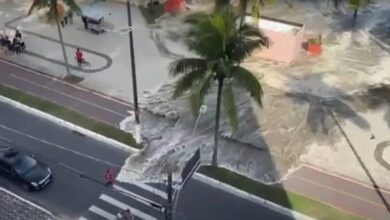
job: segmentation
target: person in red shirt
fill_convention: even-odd
[[[77,48],[76,51],[76,58],[78,65],[82,65],[84,61],[83,56],[83,54],[80,48]]]
[[[105,182],[106,180],[106,185],[109,186],[113,184],[114,180],[113,173],[111,168],[108,168],[105,173],[104,176]]]

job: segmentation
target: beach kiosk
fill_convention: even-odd
[[[256,50],[252,53],[253,57],[257,58],[273,60],[279,62],[286,63],[290,63],[297,59],[302,53],[302,44],[304,40],[304,34],[305,26],[302,24],[292,22],[265,16],[261,16],[257,23],[258,28],[270,39],[270,47]],[[250,16],[246,16],[245,21],[249,24],[254,24],[254,18]]]

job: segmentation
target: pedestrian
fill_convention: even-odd
[[[105,173],[104,178],[106,182],[106,186],[111,186],[113,183],[114,179],[113,174],[111,168],[108,168]]]
[[[83,63],[83,59],[84,61],[83,56],[83,54],[80,48],[77,48],[75,53],[75,57],[78,64],[80,67]]]
[[[68,17],[70,25],[71,24],[73,24],[73,14],[72,10],[69,10],[68,13]]]
[[[127,208],[126,210],[122,211],[117,214],[117,219],[128,220],[134,220],[134,217],[131,212],[130,209]]]
[[[15,36],[13,37],[20,39],[22,39],[22,36],[19,30],[17,29],[15,33]]]
[[[68,15],[66,15],[63,17],[64,23],[66,26],[68,23]]]
[[[84,16],[82,16],[82,21],[84,25],[85,30],[89,29],[88,28],[88,21],[86,17]]]

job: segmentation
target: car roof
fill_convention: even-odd
[[[0,160],[9,164],[13,164],[16,161],[22,156],[24,156],[21,153],[14,149],[8,146],[0,146]]]

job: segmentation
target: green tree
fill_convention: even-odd
[[[245,89],[255,101],[258,105],[262,106],[262,89],[259,80],[248,70],[240,66],[241,62],[250,55],[253,50],[269,45],[269,41],[267,37],[261,33],[259,29],[245,24],[240,29],[237,23],[239,18],[238,14],[232,11],[230,7],[224,7],[223,9],[214,11],[211,15],[201,13],[195,14],[188,17],[186,21],[191,25],[189,33],[188,44],[189,48],[198,54],[201,58],[183,58],[175,61],[171,64],[170,71],[171,76],[175,77],[179,77],[176,83],[173,97],[176,98],[188,92],[190,96],[190,101],[192,109],[195,115],[198,114],[199,108],[203,104],[204,98],[212,89],[213,85],[217,84],[217,96],[214,139],[214,146],[212,158],[212,165],[217,166],[218,145],[221,105],[223,100],[224,109],[230,125],[234,132],[238,127],[238,122],[233,91],[233,84]]]
[[[62,34],[61,27],[60,23],[63,18],[64,14],[63,5],[60,4],[58,0],[34,0],[28,11],[28,15],[31,15],[33,11],[41,9],[48,8],[47,15],[46,13],[46,18],[49,23],[54,23],[56,24],[64,59],[67,73],[69,77],[70,73],[69,65]],[[79,7],[74,0],[62,0],[63,3],[67,5],[72,12],[76,14],[81,14],[81,11]]]

